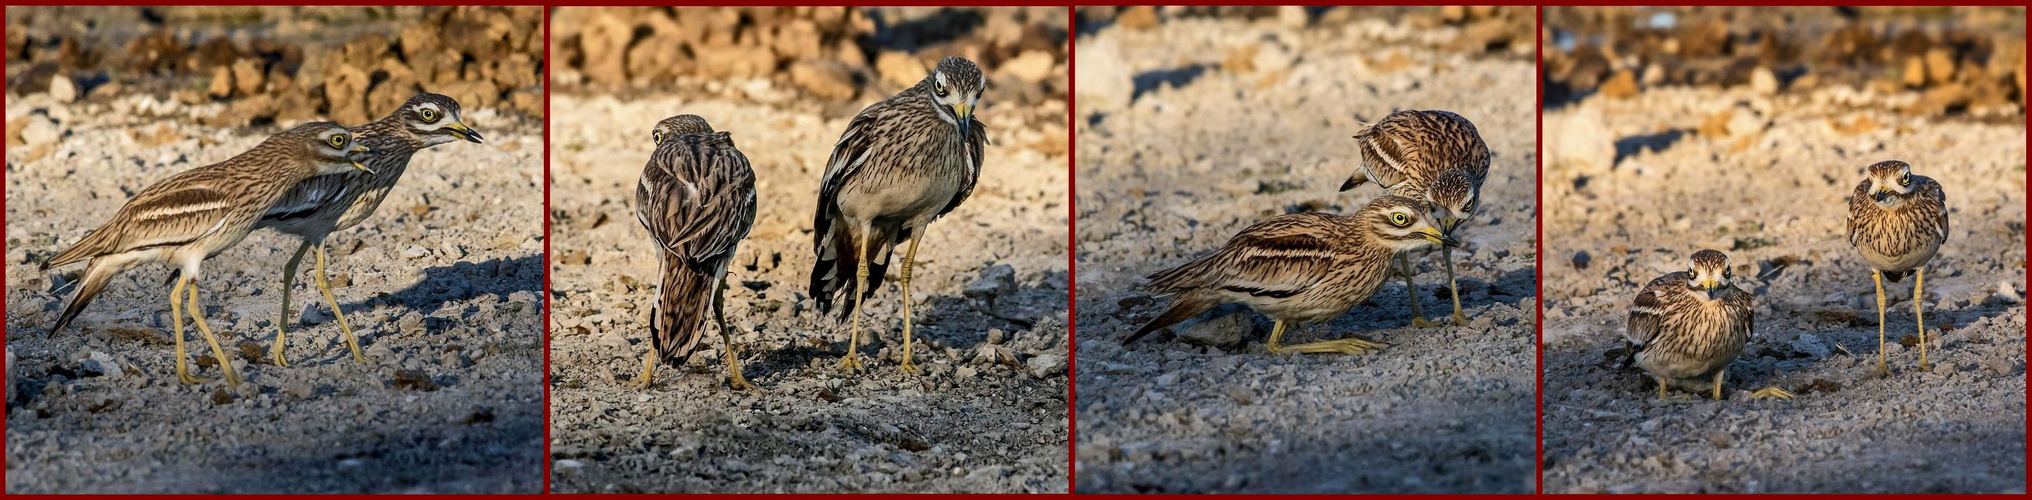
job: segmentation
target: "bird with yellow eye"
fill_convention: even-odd
[[[1728,367],[1742,352],[1747,341],[1755,335],[1752,295],[1733,285],[1733,267],[1727,254],[1713,250],[1702,250],[1693,254],[1687,271],[1670,273],[1653,280],[1635,298],[1629,311],[1624,338],[1631,348],[1626,363],[1641,369],[1657,381],[1661,400],[1667,398],[1667,389],[1680,379],[1712,376],[1712,395],[1715,400],[1722,400]],[[1779,387],[1768,387],[1752,393],[1752,398],[1791,399],[1795,395]]]
[[[1457,113],[1437,110],[1407,110],[1392,113],[1354,135],[1362,160],[1359,168],[1339,189],[1344,192],[1374,181],[1389,194],[1422,199],[1433,209],[1430,219],[1449,237],[1479,209],[1481,185],[1487,177],[1491,156],[1486,144],[1472,123]],[[1460,291],[1452,257],[1452,247],[1442,246],[1441,252],[1448,277],[1453,309],[1451,318],[1456,326],[1467,323],[1460,302]],[[1400,255],[1399,260],[1408,291],[1414,326],[1429,327],[1434,325],[1424,318],[1417,300],[1417,291],[1413,278],[1415,270],[1408,256]]]
[[[1931,178],[1912,175],[1910,165],[1903,161],[1891,160],[1868,165],[1866,179],[1855,188],[1849,201],[1848,240],[1870,266],[1876,290],[1876,301],[1879,320],[1879,362],[1874,372],[1880,376],[1889,376],[1889,370],[1884,349],[1887,300],[1882,282],[1887,278],[1896,283],[1909,273],[1914,277],[1913,306],[1917,325],[1920,354],[1919,368],[1923,371],[1931,368],[1927,353],[1927,331],[1924,321],[1924,272],[1926,263],[1934,256],[1948,237],[1949,224],[1943,187]]]

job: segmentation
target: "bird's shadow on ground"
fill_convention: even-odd
[[[541,293],[545,257],[540,253],[507,259],[498,258],[480,262],[461,261],[426,269],[424,277],[404,288],[387,294],[366,298],[340,306],[350,311],[370,309],[378,303],[419,311],[427,314],[453,303],[489,294],[504,298],[516,292]]]
[[[941,294],[913,304],[912,352],[922,367],[930,342],[959,351],[968,356],[987,343],[990,330],[1003,329],[1005,339],[1032,329],[1043,319],[1066,309],[1066,289],[1044,284],[1063,280],[1064,271],[1047,271],[1042,276],[1020,281],[1012,291],[981,297]],[[818,358],[836,364],[848,351],[848,340],[818,344],[802,342],[764,353],[759,360],[743,363],[744,374],[754,383],[776,375],[806,369]],[[864,364],[873,369],[883,349],[900,350],[902,345],[901,320],[897,302],[886,302],[882,307],[872,308],[864,304],[858,350]],[[813,338],[830,338],[826,333],[845,332],[851,328],[851,319],[836,309],[829,312],[810,311],[818,316],[817,327],[824,330]],[[895,301],[900,291],[893,281],[885,281],[883,290],[869,301]],[[834,306],[852,308],[851,300],[845,300]]]

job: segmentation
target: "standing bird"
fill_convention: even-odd
[[[1721,400],[1728,365],[1738,357],[1754,331],[1752,296],[1731,284],[1733,274],[1729,258],[1720,251],[1702,250],[1692,255],[1689,271],[1670,273],[1653,280],[1635,298],[1626,323],[1625,339],[1631,346],[1630,364],[1640,368],[1659,382],[1659,398],[1665,398],[1670,381],[1712,375],[1714,400]],[[1753,398],[1773,397],[1789,400],[1794,395],[1778,387],[1770,387],[1753,393]]]
[[[1378,198],[1352,216],[1313,212],[1282,215],[1265,220],[1242,231],[1219,249],[1180,266],[1151,275],[1146,289],[1156,294],[1175,297],[1172,306],[1160,316],[1121,341],[1125,345],[1149,333],[1183,321],[1225,303],[1241,303],[1276,320],[1267,348],[1269,353],[1366,353],[1386,346],[1351,337],[1285,347],[1279,343],[1288,323],[1308,323],[1334,319],[1371,296],[1385,280],[1390,258],[1398,253],[1434,245],[1453,246],[1459,244],[1431,225],[1426,216],[1431,209],[1417,199],[1388,195]]]
[[[366,360],[327,280],[325,242],[330,233],[355,227],[375,212],[401,177],[413,154],[422,149],[459,140],[481,143],[482,136],[462,123],[459,104],[448,96],[426,93],[415,96],[385,118],[353,128],[358,141],[372,150],[357,157],[370,171],[319,176],[297,184],[263,214],[256,228],[269,228],[301,238],[301,245],[284,267],[281,314],[276,322],[277,334],[271,355],[276,366],[289,366],[284,354],[286,327],[290,320],[291,294],[299,263],[310,248],[316,248],[314,281],[333,313],[355,360]]]
[[[116,212],[111,220],[41,266],[45,269],[90,259],[79,290],[70,300],[51,333],[63,330],[115,275],[144,263],[159,262],[173,266],[179,271],[171,295],[177,376],[184,385],[199,382],[188,373],[183,334],[183,298],[188,287],[189,315],[206,338],[228,381],[235,385],[241,381],[204,319],[196,285],[202,261],[235,245],[253,230],[262,213],[296,184],[314,176],[369,169],[348,156],[369,151],[367,147],[357,144],[350,130],[330,122],[306,123],[270,138],[250,150],[219,163],[182,172],[142,190]]]
[[[681,115],[661,120],[652,131],[655,151],[645,166],[638,185],[636,217],[658,244],[661,281],[660,298],[651,324],[652,350],[645,356],[643,370],[636,383],[642,390],[652,386],[655,363],[659,356],[666,363],[679,363],[699,346],[709,305],[723,340],[730,386],[738,390],[751,388],[742,375],[724,312],[724,281],[728,263],[753,226],[756,215],[755,176],[746,157],[736,147],[728,132],[715,132],[703,118],[695,115]]]
[[[1458,114],[1438,110],[1394,112],[1355,135],[1362,158],[1361,166],[1339,189],[1345,192],[1373,181],[1389,194],[1422,199],[1435,209],[1432,219],[1449,238],[1460,224],[1471,218],[1478,205],[1479,191],[1487,176],[1491,155],[1485,143],[1472,123]],[[1450,284],[1453,307],[1452,319],[1457,326],[1466,323],[1460,304],[1460,293],[1449,246],[1441,249]],[[1415,327],[1433,326],[1423,316],[1417,301],[1417,291],[1412,279],[1413,269],[1408,256],[1400,256]]]
[[[1910,165],[1902,161],[1891,160],[1869,165],[1866,179],[1856,187],[1849,201],[1848,236],[1851,244],[1872,268],[1876,291],[1880,339],[1878,376],[1890,375],[1884,351],[1886,304],[1883,282],[1887,278],[1896,284],[1908,273],[1915,276],[1913,303],[1918,331],[1922,371],[1931,369],[1926,350],[1926,329],[1923,317],[1923,268],[1948,238],[1949,222],[1942,185],[1927,177],[1912,175]]]
[[[858,357],[861,303],[881,286],[895,244],[910,240],[900,276],[903,304],[903,371],[917,372],[911,356],[911,272],[917,245],[926,226],[966,201],[979,176],[986,139],[984,126],[972,117],[987,83],[981,70],[967,58],[947,57],[915,86],[869,106],[854,117],[833,149],[822,180],[814,222],[816,261],[808,290],[822,311],[830,311],[838,297],[852,289],[853,307],[842,312],[853,317],[848,351],[840,366],[850,371],[863,369]]]

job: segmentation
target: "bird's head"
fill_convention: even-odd
[[[274,141],[285,141],[299,145],[303,158],[313,165],[318,176],[356,171],[374,172],[352,158],[357,154],[370,152],[369,148],[356,142],[354,134],[347,128],[332,122],[309,122],[293,128],[269,140]]]
[[[426,147],[461,140],[482,144],[483,136],[463,123],[460,106],[453,98],[441,94],[421,93],[411,98],[398,111],[406,130],[421,140]]]
[[[924,80],[930,91],[930,98],[941,119],[957,126],[962,135],[968,134],[974,112],[987,85],[984,74],[976,64],[962,57],[948,57],[941,60]]]
[[[1910,171],[1910,165],[1903,161],[1891,160],[1876,163],[1869,166],[1867,170],[1868,187],[1867,193],[1875,202],[1888,204],[1896,201],[1911,193],[1914,181]]]
[[[652,131],[652,138],[655,144],[659,145],[668,140],[682,135],[697,134],[708,134],[715,132],[705,119],[697,115],[684,114],[667,118],[657,123]]]
[[[1450,236],[1459,225],[1472,217],[1479,204],[1479,187],[1474,185],[1472,177],[1465,170],[1450,170],[1438,177],[1427,191],[1427,197],[1431,204],[1432,212],[1430,217],[1443,232]]]
[[[1428,247],[1436,244],[1458,248],[1458,242],[1433,225],[1429,215],[1432,211],[1429,204],[1412,198],[1397,196],[1383,196],[1372,201],[1358,213],[1357,218],[1370,225],[1386,245],[1399,252]]]
[[[1733,275],[1729,257],[1720,251],[1712,250],[1702,250],[1692,255],[1690,266],[1687,272],[1688,276],[1687,286],[1696,291],[1704,292],[1709,300],[1718,299],[1728,289],[1733,286],[1731,282]]]

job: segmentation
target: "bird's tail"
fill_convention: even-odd
[[[701,265],[666,255],[663,259],[661,284],[658,303],[651,325],[652,345],[661,361],[672,366],[680,364],[699,346],[715,295],[719,275],[724,269],[724,261],[717,266]]]
[[[78,242],[43,263],[40,269],[45,270],[87,260],[102,253],[101,249],[106,246],[113,231],[109,231],[105,228],[101,228],[88,234]]]
[[[908,234],[892,234],[877,227],[869,236],[867,255],[860,255],[858,248],[860,235],[854,234],[849,225],[835,223],[819,244],[819,256],[811,276],[809,293],[816,301],[821,312],[832,312],[837,300],[850,300],[855,283],[857,268],[863,261],[868,262],[868,280],[862,299],[872,296],[882,285],[895,241],[908,237]],[[838,316],[843,319],[852,313],[852,307],[840,307]]]
[[[101,259],[94,259],[85,272],[80,285],[62,312],[51,333],[61,332],[105,287],[113,276],[119,273],[120,269]]]
[[[1121,345],[1127,345],[1152,332],[1174,325],[1187,319],[1204,313],[1217,304],[1213,301],[1200,299],[1196,294],[1184,294],[1176,297],[1168,310],[1130,335],[1121,340]]]

